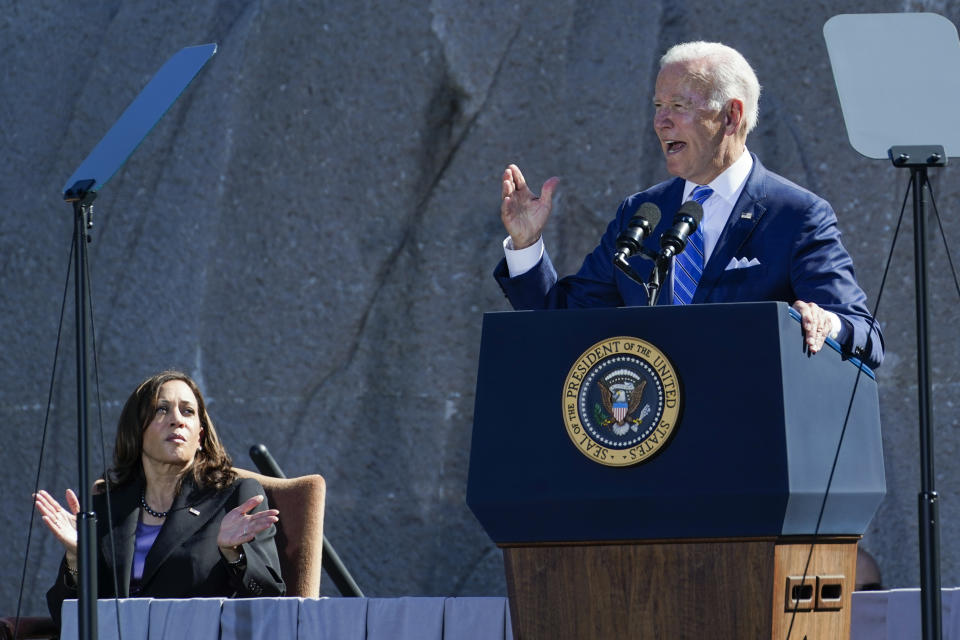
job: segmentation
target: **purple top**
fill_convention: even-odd
[[[142,522],[138,522],[135,535],[135,541],[134,554],[130,587],[130,594],[133,595],[139,592],[140,588],[140,583],[143,575],[145,560],[147,554],[154,543],[163,525],[147,525]]]

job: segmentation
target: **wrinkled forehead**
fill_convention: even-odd
[[[707,76],[704,72],[703,65],[694,63],[678,63],[666,64],[658,74],[655,87],[655,101],[664,102],[680,100],[700,105],[708,103],[713,89]]]

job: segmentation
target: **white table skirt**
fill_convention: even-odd
[[[507,599],[500,597],[443,598],[439,597],[406,597],[402,598],[323,598],[317,599],[283,598],[219,599],[119,599],[121,632],[124,640],[144,640],[179,637],[201,640],[245,640],[285,638],[307,640],[512,640]],[[115,600],[100,600],[98,604],[98,639],[109,640],[118,638]],[[77,600],[66,600],[63,606],[62,640],[77,640]]]
[[[853,593],[852,609],[851,640],[920,640],[922,635],[922,626],[919,589],[895,589],[890,591],[858,592]],[[943,640],[960,640],[960,588],[944,588],[941,592],[941,602],[942,636]]]
[[[125,599],[119,601],[119,622],[124,640],[146,640],[175,637],[187,637],[199,640],[247,640],[283,638],[312,640],[512,640],[508,602],[502,597],[443,598],[439,597],[404,597],[400,598],[330,598],[310,599],[288,598],[156,600],[152,599]],[[855,592],[852,599],[851,640],[919,640],[921,636],[920,589],[897,589],[888,591]],[[942,589],[942,623],[944,640],[960,640],[960,588]],[[99,640],[117,640],[118,615],[114,599],[98,601]],[[62,640],[75,640],[77,636],[77,611],[75,599],[64,602]]]

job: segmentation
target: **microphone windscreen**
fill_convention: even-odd
[[[657,205],[651,202],[644,202],[640,207],[636,215],[640,215],[650,223],[651,230],[657,226],[661,218],[661,211]]]
[[[703,209],[701,205],[695,201],[691,200],[684,203],[677,212],[677,215],[686,215],[694,218],[699,226],[703,216]]]

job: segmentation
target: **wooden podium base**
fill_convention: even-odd
[[[686,639],[833,640],[849,638],[851,593],[854,587],[857,537],[818,539],[811,552],[810,541],[797,538],[639,542],[634,544],[576,544],[503,547],[514,640],[614,639],[682,640]]]

